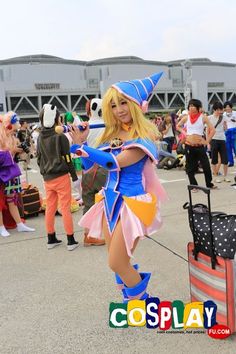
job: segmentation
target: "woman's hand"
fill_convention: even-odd
[[[18,153],[23,153],[23,149],[19,147],[16,147],[16,148],[12,150],[12,154],[14,155]]]
[[[80,145],[87,140],[87,137],[89,133],[89,123],[87,122],[81,122],[80,125],[83,126],[84,130],[80,130],[77,126],[73,125],[71,127],[70,135],[72,139],[74,144],[78,144]]]

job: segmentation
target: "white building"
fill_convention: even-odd
[[[51,103],[56,105],[61,113],[68,111],[76,111],[81,114],[85,113],[85,105],[87,100],[96,97],[101,97],[106,89],[112,84],[121,80],[143,78],[156,72],[163,71],[164,75],[149,99],[149,111],[174,111],[185,106],[190,97],[201,99],[205,110],[209,110],[213,102],[217,100],[223,102],[230,99],[236,106],[236,64],[213,62],[209,59],[201,58],[163,62],[145,60],[132,56],[108,58],[90,61],[69,60],[47,55],[33,55],[31,56],[18,57],[0,61],[0,113],[10,110],[16,111],[23,118],[36,119],[44,103]]]

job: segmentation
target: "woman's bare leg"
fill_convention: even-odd
[[[227,177],[228,169],[228,165],[223,165],[224,175],[224,177]]]
[[[21,219],[17,205],[14,204],[14,202],[9,202],[8,205],[10,213],[13,218],[17,224],[21,223]]]
[[[103,223],[103,230],[106,242],[108,249],[108,260],[110,268],[116,273],[120,276],[124,283],[128,287],[132,287],[138,284],[142,280],[139,274],[133,267],[130,263],[130,257],[128,256],[125,244],[120,221],[118,222],[114,232],[113,233],[112,237],[110,237],[105,218],[104,216]],[[133,249],[136,247],[137,243],[136,241]]]
[[[111,241],[111,237],[108,229],[106,219],[104,215],[103,217],[103,224],[102,226],[103,232],[105,239],[108,250],[109,250]],[[131,250],[132,255],[133,253],[136,248],[139,241],[139,238],[136,238],[134,242],[133,248]]]

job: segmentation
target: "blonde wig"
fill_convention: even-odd
[[[145,117],[140,107],[133,101],[129,99],[116,90],[115,88],[111,87],[107,91],[103,97],[102,102],[102,113],[104,121],[106,127],[104,132],[98,140],[97,145],[110,142],[111,139],[117,138],[119,133],[121,129],[121,122],[116,119],[112,111],[111,103],[113,100],[117,106],[121,100],[126,100],[130,111],[133,123],[132,122],[130,133],[130,139],[138,138],[155,140],[159,138],[159,133],[157,127],[150,121]]]

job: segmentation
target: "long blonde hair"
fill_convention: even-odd
[[[113,100],[117,106],[121,99],[126,99],[131,115],[133,122],[130,132],[130,139],[138,138],[155,140],[159,137],[159,133],[156,126],[145,117],[141,109],[137,104],[126,97],[114,88],[110,87],[102,98],[102,113],[105,125],[105,129],[104,132],[98,140],[97,145],[109,142],[112,138],[117,138],[119,133],[121,129],[121,122],[116,119],[112,111],[111,102]]]
[[[0,117],[0,149],[6,151],[10,151],[14,156],[14,152],[17,146],[18,142],[17,138],[14,136],[13,131],[15,131],[16,125],[15,127],[15,123],[11,128],[12,129],[7,128],[10,126],[12,114],[16,114],[12,111],[10,111],[5,114],[5,115]]]

